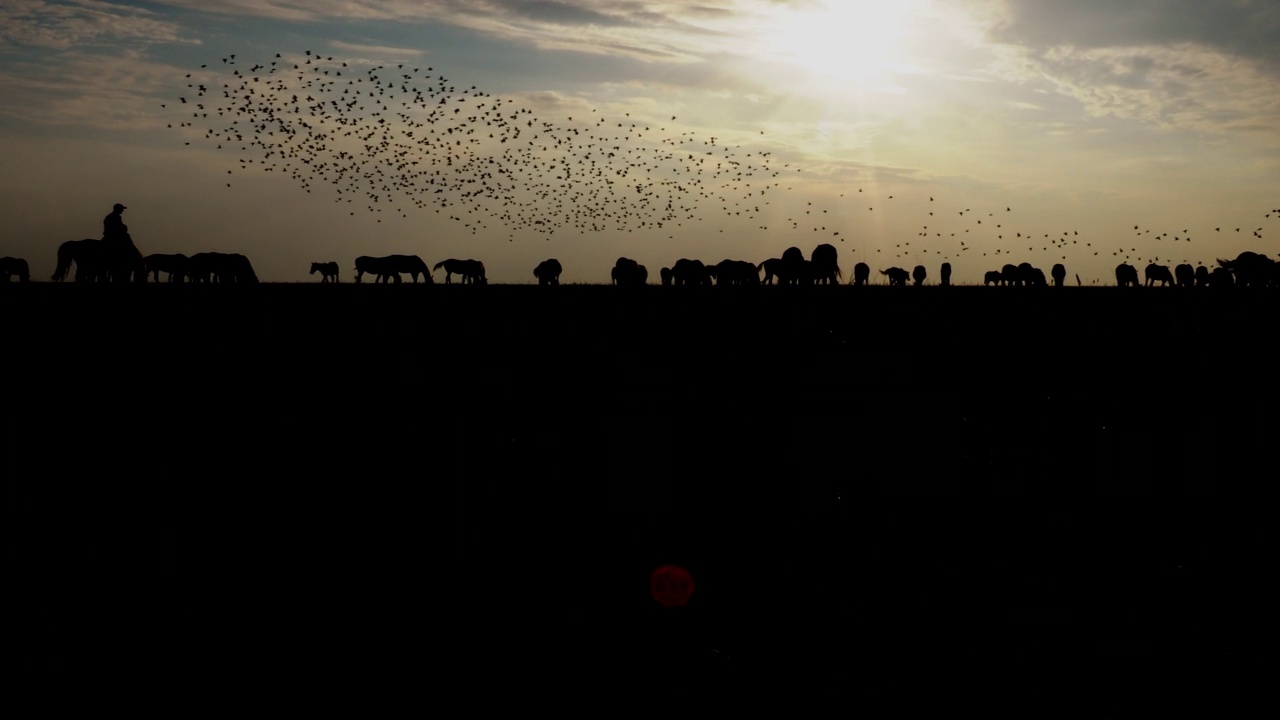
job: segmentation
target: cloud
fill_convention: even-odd
[[[1208,48],[1188,44],[1169,47],[1102,48],[1087,49],[1055,48],[1029,60],[1061,92],[1078,99],[1091,115],[1134,119],[1165,126],[1213,132],[1268,126],[1280,129],[1280,99],[1275,92],[1275,80],[1257,65]]]
[[[1201,0],[1135,0],[1121,4],[1102,0],[1079,0],[1067,3],[1038,0],[974,2],[956,1],[950,7],[968,7],[985,27],[983,41],[999,58],[993,67],[994,76],[1020,84],[1047,86],[1062,95],[1075,99],[1090,117],[1110,117],[1199,132],[1262,131],[1280,141],[1280,99],[1274,90],[1280,78],[1280,3],[1251,0],[1208,2]]]
[[[337,50],[350,53],[374,56],[419,57],[425,54],[423,50],[416,48],[408,48],[359,44],[340,41],[333,41],[328,44]]]
[[[704,49],[724,49],[724,43],[736,44],[730,25],[751,16],[751,9],[773,4],[766,0],[708,0],[694,6],[683,2],[638,2],[634,0],[376,0],[232,0],[216,3],[199,0],[157,0],[163,4],[198,12],[312,22],[359,20],[436,23],[469,29],[499,39],[522,43],[538,48],[627,57],[644,61],[695,61]]]
[[[0,92],[7,100],[0,108],[0,115],[42,126],[76,126],[118,130],[155,129],[163,125],[157,114],[161,102],[175,94],[174,77],[182,77],[182,71],[170,66],[150,61],[135,52],[113,57],[81,53],[68,53],[61,56],[57,64],[13,65],[0,74]]]
[[[1237,57],[1254,59],[1280,69],[1280,3],[1271,0],[1128,0],[1120,4],[1113,0],[1019,0],[1003,3],[1004,16],[992,30],[992,38],[998,42],[1037,48],[1064,46],[1092,49],[1132,47],[1196,45]]]
[[[10,0],[0,5],[0,45],[21,45],[59,49],[122,41],[137,43],[178,43],[199,44],[198,40],[185,36],[178,24],[159,18],[151,10],[90,0],[75,0],[71,2],[54,2],[47,0]]]

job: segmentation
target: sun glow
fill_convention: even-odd
[[[911,20],[920,3],[909,0],[828,0],[778,7],[772,11],[763,40],[763,49],[769,57],[800,67],[811,81],[831,82],[881,83],[907,68],[904,44],[912,29]]]

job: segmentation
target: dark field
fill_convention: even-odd
[[[603,683],[653,692],[694,692],[730,683],[723,700],[803,678],[836,681],[845,706],[872,713],[964,708],[1032,716],[1063,707],[1089,717],[1137,716],[1156,705],[1220,710],[1249,696],[1272,602],[1276,411],[1275,292],[1097,288],[673,288],[313,285],[100,287],[36,284],[0,286],[5,332],[7,487],[19,554],[12,591],[22,597],[34,668],[102,679],[112,692],[154,684],[229,693],[257,685],[316,699],[315,687],[425,693],[433,704],[455,694],[486,704],[578,704]],[[698,585],[687,607],[665,610],[648,596],[649,572],[665,562],[686,566]]]

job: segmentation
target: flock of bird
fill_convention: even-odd
[[[593,231],[675,228],[717,204],[718,211],[748,217],[759,212],[760,198],[777,185],[784,168],[775,167],[768,152],[750,152],[692,132],[668,133],[665,128],[625,117],[610,119],[593,110],[589,116],[550,122],[535,117],[532,111],[473,87],[460,88],[432,68],[375,66],[361,71],[340,60],[307,52],[298,62],[276,59],[241,69],[234,54],[221,60],[230,76],[216,84],[188,77],[188,93],[177,100],[186,117],[175,126],[194,130],[218,149],[235,152],[241,168],[286,174],[308,193],[326,188],[357,212],[396,212],[405,217],[410,209],[432,209],[474,232],[500,224],[512,234],[527,230],[550,235],[563,230]]]
[[[725,144],[720,138],[678,129],[674,115],[668,124],[590,113],[547,121],[512,100],[456,84],[434,69],[399,64],[358,67],[352,62],[308,52],[247,65],[232,54],[187,76],[187,90],[172,107],[182,114],[169,125],[181,129],[188,145],[200,139],[234,155],[241,170],[284,174],[308,193],[328,192],[355,213],[395,213],[407,218],[412,210],[431,210],[473,233],[502,227],[510,240],[527,231],[550,237],[558,232],[661,231],[674,237],[686,223],[718,216],[757,222],[760,230],[770,230],[762,208],[799,168],[775,161],[770,150]],[[1123,262],[1213,262],[1213,258],[1193,258],[1190,229],[1170,232],[1134,224],[1133,234],[1145,242],[1126,243],[1082,236],[1078,230],[1044,231],[1019,222],[1013,207],[980,209],[949,207],[930,196],[915,238],[880,247],[866,262],[949,260],[980,254],[1001,262],[1031,253],[1053,262],[1073,255],[1111,255]],[[839,208],[815,207],[811,201],[787,220],[786,230],[843,243],[841,218],[851,209],[871,211],[895,201],[851,188]],[[1214,232],[1249,232],[1260,241],[1266,227],[1215,227]],[[1280,208],[1265,213],[1280,220]]]

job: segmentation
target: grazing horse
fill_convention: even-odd
[[[60,282],[65,279],[73,262],[76,266],[75,281],[80,282],[134,282],[145,283],[147,277],[145,260],[127,234],[122,237],[106,240],[88,239],[67,241],[60,245],[57,252],[57,265],[51,280]]]
[[[1157,282],[1162,286],[1170,286],[1174,285],[1174,278],[1168,266],[1151,263],[1145,269],[1145,286],[1150,287]]]
[[[423,276],[426,284],[433,284],[431,273],[424,261],[417,255],[392,255],[383,257],[361,256],[355,259],[356,282],[360,283],[363,276],[366,273],[376,276],[378,282],[385,282],[392,277],[397,284],[401,282],[400,273],[409,273],[413,279],[414,283],[419,283],[419,275]]]
[[[151,274],[153,281],[159,282],[159,276],[161,272],[168,274],[168,282],[182,283],[187,276],[190,262],[188,257],[183,254],[152,254],[145,256],[144,261],[147,273]]]
[[[320,263],[312,262],[309,274],[315,275],[318,271],[322,276],[321,283],[328,282],[339,282],[340,268],[338,262],[330,262]]]
[[[12,277],[16,276],[22,284],[30,281],[28,262],[24,259],[11,257],[0,258],[0,282],[6,283],[10,282]]]
[[[559,277],[562,272],[562,268],[561,263],[555,258],[542,261],[533,271],[534,276],[539,279],[539,285],[559,285]]]
[[[434,266],[433,271],[444,268],[446,273],[446,284],[450,284],[452,274],[459,274],[461,284],[486,284],[485,268],[482,262],[474,259],[462,260],[450,258],[440,262]]]
[[[910,273],[905,269],[897,267],[892,267],[888,269],[879,271],[888,277],[890,286],[906,286],[907,282],[910,277]]]
[[[1001,285],[1003,278],[1002,272],[997,270],[987,271],[984,276],[984,286],[988,286],[992,284],[999,286]]]
[[[854,265],[854,286],[864,286],[869,284],[870,270],[870,266],[863,262],[860,262]]]
[[[724,285],[754,286],[760,284],[757,266],[749,261],[725,259],[713,267],[717,286]]]
[[[815,247],[810,258],[810,265],[814,281],[818,284],[829,284],[836,285],[841,276],[841,272],[838,265],[838,251],[834,246],[828,243],[823,243]]]
[[[1118,286],[1125,287],[1139,287],[1138,273],[1135,267],[1126,263],[1122,263],[1115,268],[1115,275]]]
[[[189,258],[188,275],[192,283],[249,284],[257,284],[259,280],[248,258],[242,254],[236,253],[207,252],[194,254]]]
[[[1175,281],[1178,287],[1193,287],[1195,284],[1195,270],[1189,263],[1183,263],[1177,265],[1174,270]]]
[[[1249,251],[1241,252],[1234,260],[1217,259],[1219,266],[1231,272],[1236,285],[1244,287],[1264,287],[1274,282],[1277,273],[1276,268],[1277,262],[1265,255]]]
[[[647,284],[648,274],[647,267],[640,264],[636,260],[624,257],[619,257],[611,271],[612,284],[624,286],[643,285]]]

